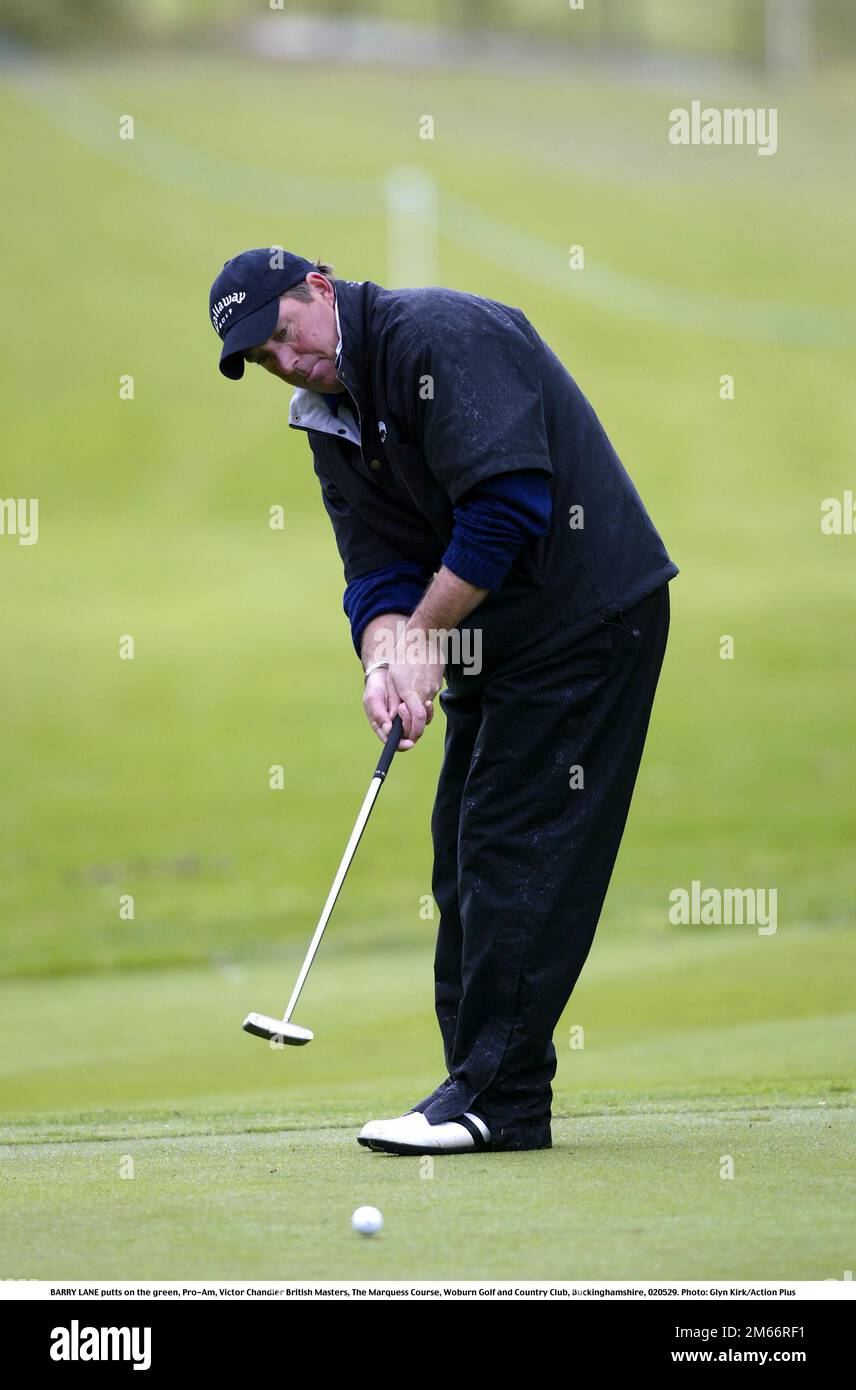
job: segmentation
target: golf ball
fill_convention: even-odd
[[[364,1235],[373,1235],[380,1231],[383,1225],[383,1217],[380,1211],[374,1206],[361,1206],[354,1211],[351,1219],[351,1223],[354,1230]]]

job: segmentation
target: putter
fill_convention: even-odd
[[[403,733],[402,717],[396,716],[387,739],[323,910],[283,1017],[279,1019],[252,1012],[247,1015],[242,1026],[245,1031],[280,1045],[304,1045],[314,1039],[312,1031],[292,1023],[291,1018],[364,829]]]

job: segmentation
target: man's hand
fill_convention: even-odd
[[[406,751],[413,747],[418,738],[434,717],[433,700],[430,695],[422,700],[423,718],[419,732],[412,737],[416,727],[409,723],[411,706],[407,704],[387,669],[382,668],[373,672],[368,679],[363,699],[364,709],[372,727],[382,742],[386,742],[393,721],[397,714],[401,713],[405,733],[398,745],[398,751]],[[434,695],[442,682],[443,669],[439,667],[439,682],[434,689]]]
[[[385,743],[401,701],[397,689],[388,682],[388,669],[382,667],[372,672],[365,684],[363,707],[371,726],[381,741]],[[404,629],[407,619],[407,614],[389,613],[374,618],[366,625],[362,642],[362,661],[366,669],[377,661],[391,662],[395,648],[397,634]],[[398,746],[400,751],[405,751],[413,746],[413,741],[403,737]]]
[[[413,747],[433,719],[434,709],[433,699],[443,684],[445,659],[430,660],[408,638],[407,630],[396,647],[395,658],[386,673],[388,697],[398,696],[395,712],[402,717],[404,738],[399,746]]]
[[[471,585],[442,565],[412,615],[406,621],[401,614],[386,614],[369,621],[363,634],[362,657],[365,669],[378,660],[389,660],[389,649],[393,652],[389,667],[376,669],[368,678],[363,700],[368,719],[381,741],[385,742],[395,716],[401,714],[404,733],[398,749],[405,751],[414,746],[432,720],[434,712],[433,698],[440,689],[444,677],[445,653],[440,650],[439,634],[455,628],[486,596],[488,591]]]

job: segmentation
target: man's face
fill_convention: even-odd
[[[345,388],[336,376],[335,360],[338,337],[335,312],[335,296],[332,284],[323,275],[312,273],[306,278],[313,291],[312,300],[305,302],[285,295],[281,297],[278,322],[273,334],[264,344],[245,352],[245,361],[261,366],[290,385],[331,393],[343,392]]]

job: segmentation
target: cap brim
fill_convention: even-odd
[[[244,374],[244,352],[265,343],[271,336],[277,325],[279,317],[279,296],[276,297],[251,314],[245,317],[228,330],[224,340],[219,365],[220,372],[230,379],[239,380]]]

